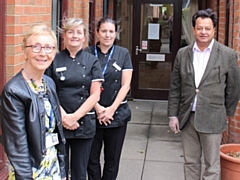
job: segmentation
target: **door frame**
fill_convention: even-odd
[[[135,34],[132,38],[132,50],[133,70],[134,68],[133,74],[133,78],[131,88],[131,94],[133,98],[142,99],[166,100],[168,99],[169,90],[157,90],[139,89],[139,61],[135,60],[138,58],[135,55],[135,47],[140,45],[139,40]],[[177,52],[181,45],[181,24],[182,4],[182,0],[141,0],[142,3],[146,3],[167,4],[171,3],[174,4],[174,28],[173,39],[175,46],[173,46],[172,53],[166,54],[165,53],[166,61],[164,62],[172,62],[172,66],[173,66],[174,60]],[[133,34],[139,31],[141,23],[140,24],[141,18],[140,20],[139,14],[140,14],[141,5],[140,0],[133,0],[133,17],[139,17],[139,18],[135,18],[133,22],[132,28]],[[178,31],[175,29],[179,29]]]

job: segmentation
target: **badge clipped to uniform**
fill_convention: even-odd
[[[58,137],[57,133],[51,133],[47,135],[46,138],[46,148],[52,147],[53,146],[59,143]]]
[[[60,72],[60,80],[63,81],[66,79],[64,75],[63,76],[63,72],[67,70],[67,68],[65,67],[59,67],[61,68],[56,68],[56,72]]]
[[[113,67],[114,67],[119,71],[121,71],[121,67],[115,62],[113,63]]]

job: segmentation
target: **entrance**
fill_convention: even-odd
[[[167,100],[169,91],[170,81],[173,63],[178,49],[180,48],[181,40],[181,18],[182,6],[181,1],[177,0],[135,0],[133,3],[133,15],[134,19],[133,24],[132,49],[132,59],[134,68],[132,92],[133,98],[146,99],[156,99]]]

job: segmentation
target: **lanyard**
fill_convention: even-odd
[[[50,114],[48,117],[49,117],[49,128],[53,128],[53,119],[54,121],[53,111],[51,107]]]
[[[44,100],[45,102],[44,101],[45,105],[46,115],[48,117],[49,121],[49,129],[53,128],[54,118],[53,110],[51,105],[49,101],[45,98]],[[49,116],[48,114],[49,112]]]
[[[108,58],[108,59],[103,70],[102,71],[102,75],[104,75],[106,71],[108,64],[112,56],[114,50],[114,46],[113,46]],[[95,52],[95,55],[98,59],[98,54],[96,44],[94,48]]]

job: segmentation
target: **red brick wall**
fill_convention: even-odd
[[[239,29],[240,27],[240,0],[231,0],[230,8],[231,10],[230,17],[232,17],[230,23],[231,24],[230,28],[231,36],[228,38],[232,38],[230,40],[232,48],[238,53],[239,63],[240,65],[240,37]],[[240,103],[239,101],[238,106],[235,115],[231,122],[229,132],[229,142],[240,143]]]
[[[227,4],[226,0],[220,0],[219,4],[218,15],[219,20],[218,29],[218,41],[223,44],[225,43],[225,37],[226,39],[225,35],[226,27],[225,28],[226,22],[226,2]]]
[[[95,20],[98,21],[103,15],[103,0],[95,0]]]
[[[88,24],[89,22],[89,0],[68,0],[68,17],[82,18],[85,23]]]
[[[6,82],[22,68],[25,61],[23,57],[21,48],[22,38],[23,33],[29,28],[31,24],[35,23],[39,23],[46,22],[50,27],[51,21],[51,0],[6,0]]]
[[[208,2],[208,7],[213,9],[216,13],[217,11],[219,16],[218,33],[218,41],[224,44],[226,38],[228,38],[228,46],[234,49],[238,54],[238,61],[240,65],[240,11],[240,0],[230,0],[230,4],[229,8],[230,8],[229,22],[228,26],[229,30],[229,33],[227,37],[225,35],[226,27],[225,29],[226,19],[226,13],[227,1],[225,0],[220,0],[219,3],[219,8],[218,10],[217,0],[213,1]],[[234,116],[229,124],[228,131],[224,132],[223,137],[223,143],[240,143],[240,103],[239,101],[236,111],[235,116]]]
[[[108,11],[108,15],[113,18],[114,16],[114,0],[109,0]]]

